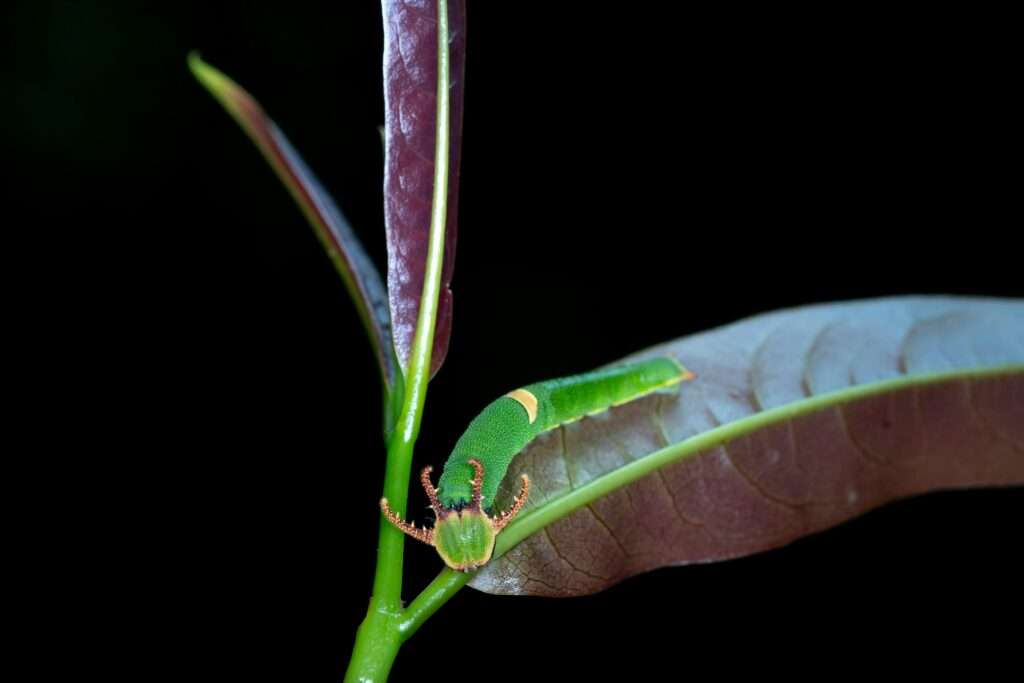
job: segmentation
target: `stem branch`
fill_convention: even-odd
[[[471,578],[471,574],[455,571],[446,567],[413,601],[404,611],[399,626],[403,642],[416,632],[421,625],[439,608],[459,591]]]

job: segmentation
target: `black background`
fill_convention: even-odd
[[[218,663],[195,668],[223,679],[337,680],[369,598],[383,463],[377,378],[358,320],[333,269],[289,197],[237,127],[190,77],[184,57],[193,48],[256,95],[330,190],[383,269],[381,23],[376,3],[21,3],[5,10],[6,159],[18,173],[11,202],[44,255],[34,283],[61,292],[68,337],[97,350],[118,407],[91,428],[108,452],[83,469],[110,487],[97,501],[113,541],[81,543],[89,567],[113,564],[111,594],[139,596],[125,622],[160,623],[145,672],[177,667],[198,652]],[[1019,182],[1019,111],[1005,44],[993,24],[962,16],[667,14],[657,4],[581,9],[470,1],[454,334],[446,366],[432,384],[416,464],[440,464],[467,421],[492,397],[529,381],[589,369],[644,347],[772,308],[908,292],[1021,296]],[[716,565],[660,570],[591,597],[559,601],[459,593],[402,649],[393,680],[603,679],[698,676],[698,672],[801,675],[967,663],[976,666],[1011,662],[1010,637],[1020,621],[1020,491],[940,493],[896,504],[781,550]],[[406,595],[410,597],[440,569],[430,548],[408,545]],[[82,271],[69,286],[56,262],[66,258]]]

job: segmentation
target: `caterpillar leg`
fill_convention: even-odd
[[[494,525],[495,533],[500,531],[511,522],[514,517],[519,513],[526,501],[529,493],[529,478],[525,473],[522,477],[522,485],[519,494],[514,498],[512,507],[507,510],[494,519]]]
[[[380,505],[382,512],[387,520],[393,525],[404,533],[416,539],[429,545],[434,545],[433,533],[433,529],[421,529],[401,519],[390,507],[386,498],[380,499]]]

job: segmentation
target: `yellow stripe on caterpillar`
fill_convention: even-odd
[[[518,402],[526,410],[530,424],[533,424],[537,417],[538,400],[532,393],[525,389],[518,389],[506,394],[506,396]]]

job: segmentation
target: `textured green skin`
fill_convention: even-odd
[[[662,388],[678,384],[686,375],[686,370],[672,358],[662,357],[649,360],[533,384],[523,387],[538,399],[537,418],[531,425],[525,408],[515,399],[504,396],[489,404],[471,423],[456,445],[446,464],[438,485],[438,498],[445,508],[459,508],[471,502],[471,481],[475,472],[469,459],[478,459],[484,468],[482,508],[491,510],[499,486],[512,459],[539,434],[582,417],[602,412],[615,405],[625,403]]]

